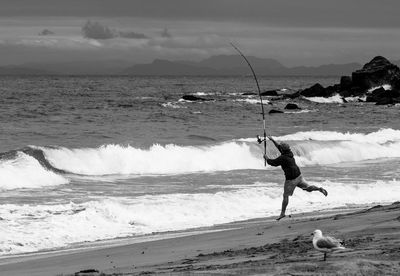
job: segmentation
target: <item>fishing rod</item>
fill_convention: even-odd
[[[265,115],[263,102],[259,85],[257,77],[254,70],[252,66],[244,54],[232,43],[230,43],[233,48],[240,54],[246,62],[250,68],[254,78],[257,86],[258,92],[260,98],[262,114],[263,122],[263,139],[259,138],[261,137],[257,135],[257,141],[260,145],[263,141],[264,143],[264,155],[266,155],[266,128]],[[264,164],[266,167],[266,161],[264,158]]]

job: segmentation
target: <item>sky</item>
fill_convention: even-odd
[[[378,54],[393,60],[399,60],[400,24],[398,13],[400,9],[400,1],[396,0],[202,0],[24,0],[0,0],[0,65],[9,65],[41,62],[48,63],[83,61],[112,61],[119,60],[134,64],[151,62],[157,58],[172,60],[189,60],[198,61],[214,55],[236,53],[228,43],[233,42],[247,55],[275,59],[287,66],[356,62],[365,63]]]

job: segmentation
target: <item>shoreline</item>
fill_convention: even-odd
[[[3,262],[2,260],[8,260],[22,258],[35,258],[41,256],[47,256],[64,255],[72,253],[88,251],[119,246],[125,246],[135,244],[155,241],[203,234],[221,231],[226,231],[241,227],[262,222],[274,222],[276,217],[277,216],[268,216],[237,221],[196,228],[192,228],[180,230],[174,230],[163,232],[157,232],[136,236],[115,238],[104,240],[100,240],[88,242],[81,242],[72,244],[64,247],[49,249],[45,249],[37,251],[5,255],[0,255],[0,266]],[[316,211],[311,211],[289,214],[285,219],[300,217],[304,219],[311,218],[315,218],[327,216],[331,214],[343,214],[374,206],[377,204],[364,204],[351,207],[338,207]]]
[[[211,231],[180,236],[140,242],[105,246],[100,248],[87,248],[83,250],[50,252],[20,256],[10,256],[0,259],[0,271],[8,276],[37,275],[73,275],[80,271],[92,269],[100,272],[77,274],[78,275],[102,275],[178,274],[199,273],[208,274],[219,273],[223,274],[244,275],[263,273],[274,275],[279,274],[290,274],[293,269],[308,271],[308,275],[329,274],[334,275],[339,271],[353,275],[359,275],[361,269],[372,272],[388,275],[395,275],[400,272],[400,202],[393,204],[346,212],[332,212],[311,216],[305,213],[296,215],[278,222],[270,218],[256,219],[217,226]],[[333,253],[326,262],[320,262],[323,254],[313,249],[310,234],[317,228],[330,235],[343,239],[350,251]]]

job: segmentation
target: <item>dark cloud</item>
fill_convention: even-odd
[[[130,31],[119,31],[115,30],[103,25],[98,22],[91,22],[89,19],[82,28],[82,32],[83,36],[87,38],[103,40],[106,39],[111,39],[117,37],[127,38],[134,39],[144,39],[148,38],[147,36],[141,33],[138,33]]]
[[[104,26],[97,22],[91,22],[89,19],[82,28],[82,33],[84,37],[94,39],[109,39],[113,38],[117,36],[115,31],[112,30],[105,26]]]
[[[38,35],[41,36],[53,35],[55,34],[54,32],[47,29],[42,30]]]

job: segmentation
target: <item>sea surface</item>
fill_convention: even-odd
[[[263,127],[260,101],[257,94],[247,96],[242,93],[257,93],[255,82],[250,76],[236,77],[118,77],[99,76],[77,77],[71,76],[7,77],[1,76],[0,84],[0,256],[68,248],[97,241],[137,237],[199,228],[231,222],[279,215],[284,177],[280,168],[264,167],[263,146],[258,144],[255,137],[263,133]],[[276,100],[264,97],[267,134],[291,145],[304,176],[309,183],[324,187],[329,193],[328,198],[319,193],[309,193],[297,189],[290,201],[287,213],[294,215],[301,212],[322,211],[390,203],[400,199],[400,105],[380,106],[349,98],[345,104],[339,96],[328,98],[305,98],[293,100]],[[278,89],[283,93],[291,93],[319,82],[324,86],[337,83],[340,77],[259,77],[262,90]],[[211,100],[200,102],[191,102],[180,99],[186,93]],[[278,151],[268,142],[266,151],[270,157],[278,157]],[[284,106],[290,102],[298,104],[302,110],[285,110]],[[284,110],[281,114],[267,114],[272,109]]]

